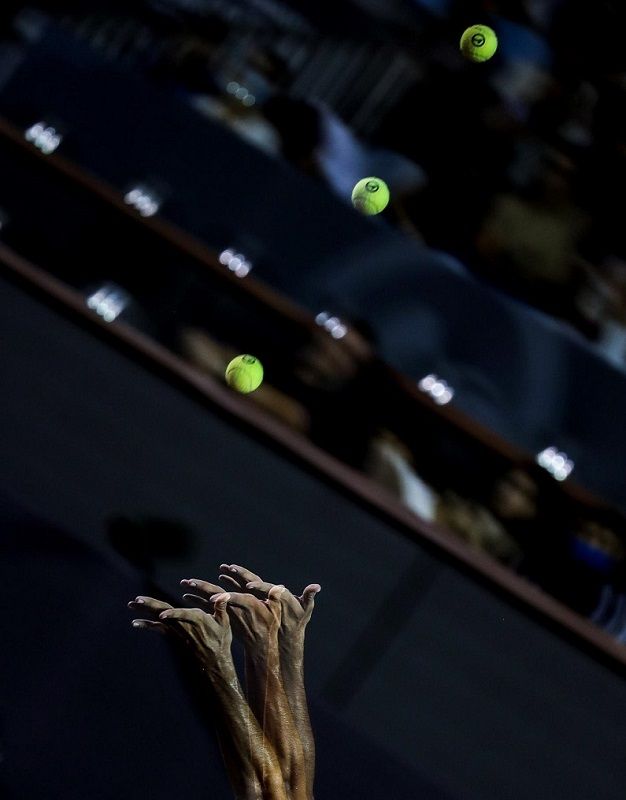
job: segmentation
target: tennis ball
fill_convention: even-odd
[[[484,25],[473,25],[465,30],[460,41],[460,49],[463,55],[470,60],[476,62],[483,62],[488,60],[496,53],[498,42],[495,32],[489,27]]]
[[[253,356],[248,354],[236,356],[226,367],[225,376],[225,380],[230,387],[243,394],[247,394],[254,391],[261,385],[263,378],[263,368],[261,362]]]
[[[368,177],[360,180],[355,186],[352,192],[352,203],[356,209],[367,215],[375,215],[383,211],[389,203],[390,195],[389,190],[385,182],[378,178],[374,177]]]

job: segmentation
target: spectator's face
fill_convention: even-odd
[[[523,469],[514,469],[509,472],[496,484],[492,500],[492,507],[496,514],[504,519],[515,519],[522,520],[535,518],[537,511],[537,487],[533,479]]]

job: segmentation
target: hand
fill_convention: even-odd
[[[291,772],[290,787],[305,788],[305,796],[312,799],[315,767],[315,745],[309,717],[304,682],[304,631],[313,613],[315,596],[321,589],[320,584],[309,584],[298,598],[285,588],[278,598],[281,605],[281,626],[279,632],[280,666],[283,686],[299,740],[302,746],[302,753],[297,762],[301,767]],[[276,586],[242,566],[222,564],[220,568],[221,574],[219,579],[230,588],[233,587],[243,592],[253,593],[257,598],[266,598],[273,594]],[[301,768],[304,768],[304,784],[302,780]]]
[[[127,605],[132,609],[140,609],[146,618],[134,619],[132,623],[134,627],[154,630],[174,636],[188,646],[201,663],[213,688],[218,705],[220,745],[231,783],[237,797],[273,800],[300,800],[296,794],[287,793],[280,764],[270,741],[260,729],[256,719],[246,701],[240,686],[230,650],[232,635],[227,607],[231,596],[220,591],[209,600],[201,599],[204,610],[197,608],[188,609],[178,608],[150,597],[140,596]],[[272,621],[281,611],[277,603],[277,608],[268,611]],[[286,728],[285,735],[290,737],[290,730]],[[250,597],[264,607],[263,602]],[[279,615],[275,626],[281,622]]]
[[[295,596],[286,588],[279,597],[282,609],[281,624],[279,635],[283,646],[302,640],[305,629],[313,613],[315,596],[321,589],[320,584],[308,584],[300,596]],[[259,576],[244,567],[234,564],[221,564],[220,568],[221,574],[218,579],[230,588],[234,588],[239,592],[249,592],[262,599],[268,597],[275,584],[265,581]]]
[[[277,643],[277,635],[281,624],[282,608],[280,600],[283,593],[287,591],[284,586],[273,586],[267,592],[264,601],[248,593],[230,592],[228,605],[230,617],[236,634],[250,651],[256,653],[265,652],[272,643]],[[198,579],[181,580],[181,585],[191,588],[194,593],[187,593],[182,596],[186,601],[208,608],[223,591],[220,586]]]
[[[230,659],[232,636],[227,608],[230,597],[228,593],[220,593],[213,598],[212,604],[206,604],[207,610],[212,610],[213,614],[197,608],[191,609],[175,608],[169,604],[150,597],[140,596],[127,605],[133,610],[140,609],[148,617],[131,621],[134,627],[153,630],[167,634],[172,634],[185,643],[202,663],[208,665]]]

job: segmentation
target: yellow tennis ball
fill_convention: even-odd
[[[495,32],[489,27],[484,25],[473,25],[465,30],[460,41],[460,49],[463,55],[470,60],[476,62],[483,62],[488,60],[496,53],[498,42]]]
[[[261,362],[254,356],[248,354],[244,354],[236,357],[230,361],[226,368],[225,375],[226,382],[230,387],[243,394],[245,394],[255,391],[261,384],[263,380],[263,368]]]
[[[373,177],[368,177],[360,180],[355,186],[352,192],[352,203],[356,209],[367,215],[375,215],[383,211],[389,203],[390,195],[389,190],[385,182],[379,178]]]

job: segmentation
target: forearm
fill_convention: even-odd
[[[271,744],[263,735],[241,689],[234,665],[231,660],[212,664],[204,670],[212,688],[218,705],[222,726],[220,741],[229,776],[237,797],[255,800],[288,800],[279,763]]]
[[[281,672],[284,690],[287,697],[295,727],[302,744],[309,799],[313,797],[313,789],[315,769],[315,744],[310,721],[304,681],[304,638],[296,643],[282,644],[280,652]]]
[[[306,776],[304,752],[292,715],[290,705],[282,681],[279,653],[277,645],[273,647],[251,648],[246,649],[246,665],[249,682],[248,695],[258,720],[274,748],[285,780],[288,785],[289,795],[294,800],[307,800],[310,796],[307,791],[308,784]]]

